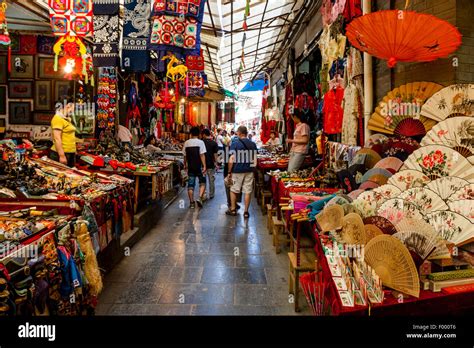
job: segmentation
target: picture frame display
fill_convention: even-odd
[[[0,84],[6,84],[7,82],[7,67],[8,69],[7,62],[7,56],[3,55],[0,55]]]
[[[64,100],[71,96],[72,96],[72,83],[73,82],[65,80],[67,81],[62,80],[64,81],[55,81],[54,84],[54,99],[53,103]]]
[[[9,84],[9,89],[8,94],[10,99],[31,99],[33,96],[33,81],[17,80],[19,81],[10,81]]]
[[[6,115],[7,111],[6,102],[7,104],[7,86],[0,86],[0,115]]]
[[[9,101],[9,124],[14,124],[18,125],[25,124],[31,124],[32,101],[20,101],[22,102],[14,101]]]
[[[34,79],[34,57],[30,55],[12,55],[11,60],[11,67],[10,78],[17,78]]]
[[[62,76],[60,71],[54,71],[54,58],[46,57],[38,57],[38,61],[37,78],[40,79],[61,79],[65,77],[63,76]]]
[[[37,80],[35,84],[35,93],[34,100],[35,110],[47,111],[52,110],[52,81],[48,80]]]
[[[48,112],[35,112],[33,115],[33,124],[36,125],[50,125],[51,123],[51,121],[54,116],[54,112],[50,111]]]

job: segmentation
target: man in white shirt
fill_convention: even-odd
[[[190,208],[195,209],[195,204],[197,201],[198,206],[202,208],[203,204],[202,199],[205,193],[206,187],[206,179],[205,175],[207,170],[206,165],[206,160],[205,156],[206,152],[206,147],[204,142],[199,139],[200,131],[199,127],[193,127],[190,132],[191,134],[191,139],[187,140],[184,145],[183,152],[185,157],[184,162],[185,168],[188,172],[188,194],[190,202]],[[198,179],[200,187],[198,200],[194,201],[194,191],[196,183],[196,179]]]
[[[132,146],[132,135],[129,129],[121,125],[118,125],[117,131],[116,138],[120,143],[124,148],[127,145]]]

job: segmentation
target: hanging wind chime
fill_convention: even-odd
[[[8,70],[10,73],[11,69],[11,39],[8,32],[7,25],[6,15],[7,5],[6,0],[4,0],[0,6],[0,45],[7,46],[8,46]]]

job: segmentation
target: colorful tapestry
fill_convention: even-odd
[[[205,0],[154,0],[153,7],[153,15],[157,16],[160,15],[167,14],[177,16],[183,15],[197,18],[204,12],[204,8]]]
[[[115,15],[119,13],[119,6],[120,0],[94,0],[94,9],[93,11],[95,15]]]
[[[31,55],[35,55],[37,52],[37,40],[36,36],[30,35],[21,35],[20,38],[20,47],[19,54]]]
[[[54,54],[53,49],[54,43],[55,45],[56,40],[54,37],[48,36],[38,36],[37,39],[37,53],[39,54],[52,55]]]
[[[87,37],[92,36],[93,28],[92,21],[93,5],[92,0],[49,0],[50,16],[52,29],[55,36],[63,36],[67,35],[72,36]]]
[[[163,45],[186,49],[189,50],[195,50],[197,47],[197,38],[200,25],[197,20],[190,18],[177,17],[165,15],[154,17],[151,37],[150,42],[151,45]]]
[[[112,129],[115,125],[115,121],[117,102],[117,77],[115,68],[99,68],[99,77],[97,101],[97,112],[98,128],[104,129],[107,128]]]
[[[93,21],[94,27],[94,44],[93,48],[94,52],[93,58],[94,66],[99,67],[114,67],[119,65],[119,42],[120,38],[119,15],[94,15]]]
[[[203,55],[201,49],[200,55],[188,55],[186,58],[186,65],[190,71],[204,71],[205,67],[205,63]]]
[[[149,20],[151,13],[151,0],[126,0],[125,5],[124,27],[123,36],[122,66],[126,71],[141,72],[149,71],[150,59],[147,46],[150,33],[150,24]]]
[[[203,97],[205,94],[205,90],[204,88],[207,83],[207,75],[202,72],[198,71],[189,71],[187,77],[188,75],[187,84],[188,84],[186,89],[186,79],[180,83],[180,92],[182,95],[186,95],[190,97]]]

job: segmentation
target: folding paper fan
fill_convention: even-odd
[[[448,198],[448,201],[465,200],[474,200],[474,182],[473,184],[469,184],[460,188]]]
[[[394,224],[387,219],[383,217],[379,216],[370,216],[372,217],[367,217],[363,219],[364,224],[372,224],[376,226],[381,229],[384,234],[388,234],[391,235],[397,232],[395,228]]]
[[[411,154],[405,162],[402,169],[413,169],[421,171],[432,180],[447,176],[456,176],[470,181],[474,181],[474,166],[465,158],[456,151],[448,147],[440,145],[429,145],[420,148]]]
[[[448,177],[443,177],[432,181],[427,183],[425,187],[433,191],[437,194],[444,200],[446,200],[457,192],[462,188],[470,184],[467,180],[452,176]],[[463,198],[458,198],[461,199]]]
[[[388,170],[392,169],[396,172],[402,167],[403,163],[399,158],[395,157],[388,157],[384,158],[375,165],[374,168],[383,168]]]
[[[369,180],[363,183],[358,187],[360,188],[358,189],[367,190],[379,187],[381,185],[377,183]]]
[[[348,244],[355,245],[363,245],[366,243],[365,232],[364,224],[361,217],[356,213],[350,213],[343,217],[341,236],[344,242]]]
[[[433,191],[425,187],[415,187],[402,192],[400,194],[398,197],[416,205],[421,213],[425,215],[431,212],[441,210],[448,210],[448,206],[442,199],[442,198]]]
[[[464,245],[474,241],[474,225],[465,217],[455,212],[449,211],[438,211],[428,214],[425,218],[426,221],[435,228],[435,230],[440,236],[443,239],[453,243],[458,246]]]
[[[413,187],[419,187],[424,185],[430,181],[429,177],[424,174],[421,171],[409,169],[411,170],[403,170],[395,174],[388,179],[387,183],[393,185],[397,187],[402,191],[406,190]]]
[[[328,231],[332,231],[341,228],[342,224],[342,220],[344,216],[344,212],[343,208],[339,205],[333,205],[331,206],[325,207],[323,211],[316,216],[316,219],[323,232]]]
[[[384,134],[377,133],[375,134],[370,135],[365,144],[366,149],[367,148],[371,148],[374,145],[378,144],[382,144],[386,142],[388,139],[388,137]]]
[[[474,200],[459,200],[455,201],[449,202],[448,201],[449,209],[450,210],[459,214],[470,220],[471,223],[474,223]]]
[[[360,194],[366,191],[361,189],[356,189],[358,190],[355,190],[349,193],[348,196],[353,200],[357,199]]]
[[[427,258],[432,259],[450,258],[451,256],[446,244],[435,231],[434,227],[422,220],[404,219],[395,226],[398,232],[393,235],[393,237],[397,238],[403,242],[407,247],[408,249],[413,251],[420,256],[423,260]]]
[[[455,84],[444,88],[439,91],[426,101],[421,110],[421,115],[428,118],[439,122],[444,120],[453,115],[462,116],[474,116],[474,84]]]
[[[395,198],[401,193],[401,190],[397,187],[393,185],[387,184],[386,184],[372,190],[374,194],[374,198],[376,202],[378,208],[386,201],[390,199]]]
[[[365,211],[371,214],[362,214],[365,216],[372,216],[384,202],[398,195],[401,191],[397,187],[390,185],[383,185],[373,190],[362,192],[358,197],[353,203],[356,203],[356,206],[360,211],[362,206]]]
[[[387,183],[388,179],[389,178],[385,175],[381,174],[375,174],[370,177],[368,181],[374,182],[378,184],[379,185],[383,185]]]
[[[379,235],[382,235],[383,233],[381,229],[375,225],[373,224],[367,224],[364,226],[365,228],[366,243],[367,243],[372,239]]]
[[[394,134],[408,136],[414,136],[423,135],[437,123],[425,117],[420,117],[421,107],[427,99],[444,87],[440,85],[432,82],[413,82],[398,87],[388,93],[382,100],[376,108],[374,113],[371,116],[368,123],[368,128],[374,131],[389,134]]]
[[[351,203],[360,213],[360,215],[364,218],[371,217],[376,215],[376,209],[374,205],[374,203],[370,203],[366,200],[358,198]]]
[[[359,154],[366,154],[365,165],[369,169],[374,167],[376,163],[380,161],[381,160],[381,156],[376,152],[373,150],[369,148],[364,148],[360,150],[359,150],[356,155]]]
[[[458,152],[472,163],[474,163],[474,117],[454,117],[445,120],[439,123],[428,132],[421,142],[421,146],[432,145],[444,145],[453,149]]]
[[[388,179],[390,177],[393,175],[391,172],[384,168],[373,168],[369,170],[362,176],[362,182],[364,182],[370,180],[376,182],[378,182],[370,178],[374,177],[376,175],[381,175]]]
[[[372,267],[381,280],[384,285],[398,291],[411,295],[415,297],[419,297],[420,287],[420,282],[416,266],[408,250],[402,242],[390,235],[379,235],[370,240],[366,245],[364,249],[364,259],[370,267]]]
[[[367,190],[369,191],[365,191],[359,195],[359,197],[352,203],[356,203],[356,207],[360,210],[360,206],[364,206],[364,209],[369,209],[375,213],[377,210],[377,201],[375,196],[375,192],[372,190]],[[360,202],[364,201],[363,202],[365,203],[358,203]]]
[[[377,212],[377,215],[384,217],[391,221],[395,225],[404,218],[408,218],[423,219],[423,216],[416,205],[408,201],[404,200],[400,198],[395,198],[385,201],[380,207]]]
[[[333,198],[327,202],[326,206],[328,207],[334,205],[339,205],[348,204],[352,202],[352,200],[347,196],[342,194],[338,194],[340,195],[337,195]]]

